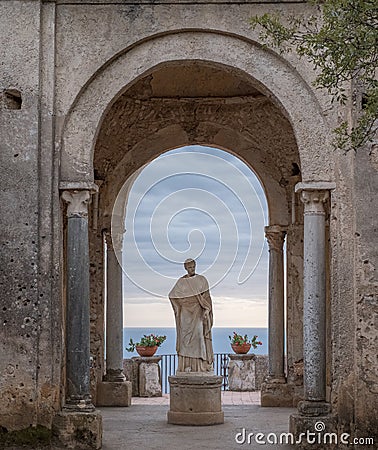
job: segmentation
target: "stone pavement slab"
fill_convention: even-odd
[[[206,426],[201,427],[172,425],[167,423],[167,413],[170,405],[144,404],[135,404],[127,408],[112,407],[100,409],[103,416],[103,450],[194,450],[205,450],[259,449],[263,450],[277,448],[284,450],[293,448],[289,445],[283,445],[259,444],[255,442],[255,434],[264,433],[266,437],[270,433],[284,433],[288,432],[289,415],[297,410],[292,408],[263,408],[257,404],[241,405],[224,405],[225,423],[220,425]],[[235,439],[236,434],[242,432],[243,428],[249,433],[253,433],[250,445],[246,439],[244,443],[237,443]],[[239,441],[243,442],[243,435],[239,435]]]

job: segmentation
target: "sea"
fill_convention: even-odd
[[[247,334],[249,338],[252,338],[255,334],[262,343],[262,344],[255,349],[250,351],[256,354],[268,354],[268,328],[233,328],[213,327],[212,331],[213,347],[214,353],[232,353],[229,337],[235,331],[239,334],[243,335]],[[123,358],[129,358],[139,355],[135,352],[127,352],[126,349],[127,348],[131,337],[134,342],[138,342],[143,335],[147,335],[152,333],[156,335],[165,335],[167,338],[165,342],[158,348],[156,355],[176,354],[176,328],[144,328],[128,327],[123,329],[123,340],[124,346]]]

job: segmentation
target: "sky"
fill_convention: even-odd
[[[196,272],[206,276],[209,282],[213,305],[215,327],[267,327],[267,287],[268,255],[263,226],[267,224],[268,216],[265,194],[257,177],[243,162],[231,154],[218,149],[200,146],[188,146],[165,153],[144,167],[136,179],[129,181],[119,195],[118,204],[127,203],[122,258],[123,275],[124,327],[175,327],[174,316],[168,297],[169,292],[179,277],[186,273],[183,265],[184,259],[193,258],[197,264]]]

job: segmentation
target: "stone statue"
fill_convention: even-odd
[[[179,279],[169,294],[169,298],[173,308],[175,316],[177,340],[176,341],[176,349],[178,356],[178,368],[177,372],[213,372],[213,366],[214,356],[213,352],[211,330],[213,323],[212,301],[209,291],[209,287],[207,279],[203,276],[195,273],[196,262],[192,259],[187,259],[184,263],[184,267],[188,273]]]

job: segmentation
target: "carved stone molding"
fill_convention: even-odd
[[[286,230],[283,227],[276,225],[272,226],[269,226],[265,227],[265,235],[268,243],[269,249],[269,251],[273,250],[277,251],[281,251],[283,250],[283,246],[286,234]]]
[[[86,190],[74,190],[72,191],[63,191],[61,196],[64,201],[67,202],[67,217],[88,217],[88,204],[90,200],[91,196],[90,191]]]
[[[324,203],[326,202],[329,197],[329,190],[303,190],[301,193],[301,199],[304,204],[304,215],[325,215]]]
[[[306,182],[298,183],[295,187],[295,192],[301,194],[301,199],[304,204],[304,215],[325,215],[324,203],[328,200],[330,191],[336,189],[336,183],[327,181],[319,181],[317,182]]]

